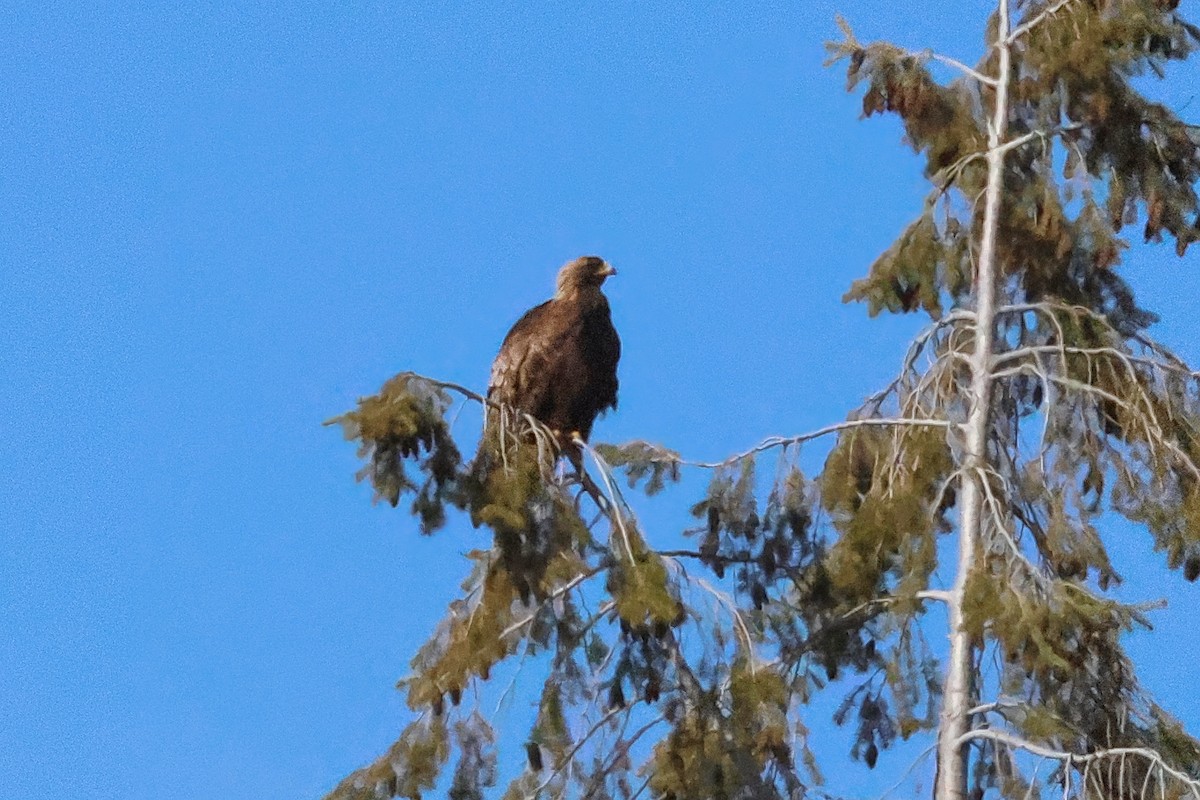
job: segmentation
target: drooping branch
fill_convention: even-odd
[[[1029,20],[1013,28],[1003,41],[1003,46],[1009,47],[1038,26],[1064,9],[1075,0],[1058,0],[1056,2]]]
[[[1003,744],[1008,747],[1020,750],[1045,758],[1060,761],[1067,767],[1092,764],[1112,759],[1134,756],[1144,759],[1163,774],[1169,776],[1179,783],[1191,797],[1200,800],[1200,781],[1167,763],[1156,750],[1145,747],[1120,747],[1095,750],[1087,753],[1079,754],[1040,745],[1003,730],[991,728],[978,728],[965,732],[958,743],[964,745],[975,740],[986,740]],[[1161,786],[1164,793],[1167,787]]]
[[[716,469],[732,466],[743,460],[768,450],[796,445],[845,430],[867,427],[917,427],[950,428],[953,424],[947,420],[937,419],[903,418],[865,418],[846,421],[829,425],[811,432],[789,437],[769,437],[750,449],[718,462],[707,462],[684,460],[680,462],[686,465],[706,469]]]

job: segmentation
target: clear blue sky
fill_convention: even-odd
[[[820,67],[838,6],[825,2],[468,3],[138,4],[5,3],[0,9],[0,492],[0,797],[315,798],[390,743],[406,719],[393,686],[466,571],[459,552],[487,541],[462,523],[423,541],[404,512],[369,506],[369,489],[353,483],[354,450],[321,423],[405,368],[482,388],[501,335],[524,309],[548,297],[557,265],[583,252],[601,253],[621,270],[609,291],[623,343],[621,411],[599,423],[598,440],[656,439],[697,457],[719,457],[770,434],[804,431],[839,418],[894,370],[916,318],[871,320],[838,298],[915,212],[925,187],[893,120],[860,122],[858,98],[843,94],[843,72]],[[1161,562],[1132,531],[1120,537],[1129,598],[1171,597],[1155,635],[1131,641],[1147,680],[1195,732],[1200,725],[1190,669],[1200,637],[1190,620],[1200,589],[1160,575]],[[988,4],[865,0],[841,5],[864,41],[882,37],[975,61]],[[1164,321],[1155,332],[1194,361],[1200,361],[1198,255],[1179,261],[1165,249],[1133,256],[1128,272]],[[1200,81],[1196,65],[1174,75],[1172,100],[1186,103]]]

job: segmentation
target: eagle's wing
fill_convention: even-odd
[[[592,337],[593,361],[595,366],[594,381],[596,396],[596,413],[602,412],[610,408],[616,410],[618,401],[618,387],[617,368],[621,351],[621,344],[619,336],[612,323],[607,301],[602,308],[596,330]]]
[[[552,301],[548,301],[531,309],[521,317],[508,333],[493,364],[488,390],[489,399],[540,417],[549,400],[550,383],[544,379],[553,355],[547,328],[553,325]]]

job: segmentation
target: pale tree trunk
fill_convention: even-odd
[[[994,88],[995,105],[988,132],[987,177],[983,226],[974,279],[976,307],[974,350],[970,362],[972,376],[970,406],[965,432],[965,470],[962,478],[957,571],[947,599],[950,649],[938,735],[935,800],[965,800],[967,793],[967,754],[966,735],[969,731],[974,665],[974,646],[964,624],[963,602],[967,581],[974,567],[983,528],[983,487],[993,383],[991,368],[994,344],[997,268],[995,254],[999,217],[1008,115],[1008,93],[1011,52],[1008,0],[999,0],[998,71]]]

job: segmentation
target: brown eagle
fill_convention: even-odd
[[[595,256],[583,256],[564,265],[558,273],[555,296],[525,313],[506,335],[492,367],[487,396],[489,400],[529,414],[559,434],[560,444],[568,443],[574,434],[587,441],[598,413],[617,406],[618,379],[616,371],[620,353],[620,340],[611,320],[610,307],[601,287],[605,280],[617,272],[604,260]]]

